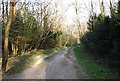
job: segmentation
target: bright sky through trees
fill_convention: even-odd
[[[75,7],[75,0],[20,0],[21,2],[25,2],[24,1],[32,3],[37,2],[44,1],[42,2],[47,1],[49,1],[47,2],[52,1],[53,4],[57,2],[58,4],[58,9],[60,13],[65,12],[64,16],[65,24],[73,24],[77,21],[74,20],[76,20]],[[97,12],[98,15],[100,12],[99,2],[103,1],[102,0],[81,0],[77,0],[79,7],[78,5],[79,12],[78,10],[80,21],[82,22],[86,22],[88,19],[91,8],[90,9],[91,1],[92,1],[92,2],[94,5],[94,11]],[[109,2],[110,0],[103,0],[104,3],[105,3],[105,14],[108,15],[109,15],[110,11],[109,10]],[[116,2],[119,0],[111,0],[114,4]],[[8,0],[4,0],[2,1],[6,1]],[[19,0],[15,0],[17,1]],[[0,0],[1,1],[3,0]]]

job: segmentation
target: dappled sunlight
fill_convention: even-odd
[[[72,63],[74,62],[69,59],[67,59],[68,62],[72,64],[74,64]]]
[[[66,58],[67,51],[69,50],[67,48],[66,51],[61,51],[62,57],[64,57],[69,63],[73,64],[73,61],[69,59],[68,58]],[[76,59],[70,55],[68,56],[70,57]]]
[[[40,55],[38,56],[36,56],[35,59],[37,60],[43,57]]]
[[[43,59],[41,59],[37,60],[37,62],[33,65],[37,65],[43,62]]]
[[[43,62],[44,62],[44,59],[42,55],[38,55],[40,56],[36,56],[35,59],[36,61],[34,65],[33,64],[34,67],[38,65]]]
[[[76,60],[76,58],[72,56],[68,56],[74,60]]]
[[[76,62],[76,59],[72,56],[70,54],[68,59],[67,57],[66,59],[67,61],[73,64],[75,60]],[[71,59],[72,59],[72,60],[71,61]]]

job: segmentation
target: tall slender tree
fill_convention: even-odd
[[[102,1],[100,5],[101,15],[102,19],[104,19],[105,15],[105,11],[104,4],[103,0]]]
[[[4,41],[4,52],[2,56],[3,56],[2,63],[2,73],[4,74],[6,72],[6,68],[8,57],[9,52],[8,48],[8,44],[9,32],[13,18],[14,14],[14,10],[15,4],[14,0],[11,0],[10,3],[10,12],[9,10],[10,13],[8,19],[7,24],[5,28],[5,32]]]
[[[4,1],[2,0],[2,18],[3,28],[4,26],[4,16],[5,10],[4,9],[5,5],[4,7]]]
[[[77,19],[77,25],[79,37],[78,39],[81,37],[81,30],[80,32],[81,28],[81,24],[79,18],[79,13],[78,2],[79,1],[75,0],[75,10],[77,18],[76,21]],[[80,41],[78,41],[78,42],[79,42]]]
[[[120,0],[118,2],[118,13],[120,13]]]

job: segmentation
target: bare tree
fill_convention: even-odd
[[[118,13],[120,13],[120,0],[118,2]]]
[[[111,0],[110,1],[110,13],[112,17],[113,15],[113,6]]]
[[[100,4],[100,7],[102,19],[104,19],[105,15],[105,11],[104,4],[103,0],[102,1]]]
[[[79,18],[79,11],[78,4],[77,0],[75,0],[75,8],[77,19],[76,17],[77,23],[77,25],[79,37],[78,40],[80,38],[82,33],[81,32],[81,24]],[[79,40],[78,42],[80,42]]]
[[[6,10],[7,20],[8,18],[8,0],[7,0],[5,4],[6,6]]]
[[[4,16],[5,10],[4,9],[5,5],[4,7],[4,1],[2,0],[2,16],[3,28],[4,26]]]

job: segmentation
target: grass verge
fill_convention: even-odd
[[[63,50],[62,49],[67,47],[54,47],[56,48],[46,49],[45,50],[43,49],[38,52],[37,53],[37,54],[41,54],[48,55],[59,50]]]
[[[72,48],[74,47],[72,46],[67,47],[68,51],[67,49],[67,54],[64,56],[68,57],[70,53]]]
[[[117,79],[118,78],[117,75],[113,74],[109,68],[105,66],[104,67],[99,65],[100,64],[98,64],[92,59],[88,58],[82,50],[81,47],[76,46],[75,48],[74,46],[74,52],[77,59],[77,62],[83,66],[86,70],[86,72],[90,75],[91,79]]]
[[[47,61],[53,60],[51,59],[55,56],[50,56],[44,59]]]

